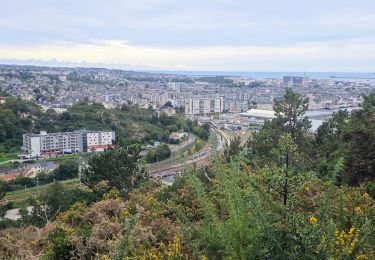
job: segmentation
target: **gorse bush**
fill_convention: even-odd
[[[63,210],[46,226],[39,229],[38,233],[31,233],[23,237],[17,237],[25,250],[21,254],[32,255],[43,255],[48,259],[67,258],[84,258],[99,257],[138,259],[183,259],[187,258],[204,259],[351,259],[373,259],[375,255],[374,246],[375,202],[368,194],[365,187],[337,187],[331,182],[322,180],[312,174],[298,174],[296,179],[291,179],[287,205],[284,203],[282,189],[276,187],[277,182],[283,187],[279,172],[268,166],[259,171],[252,171],[244,162],[242,153],[228,164],[216,159],[212,166],[204,171],[198,170],[188,170],[171,187],[166,187],[155,181],[146,181],[141,187],[133,189],[124,200],[118,191],[112,190],[106,193],[100,201],[91,205],[84,202],[76,202],[67,210]],[[22,256],[5,240],[2,248],[4,255]],[[11,236],[14,230],[1,230],[0,237],[5,239]],[[27,228],[21,228],[25,232],[35,232]]]

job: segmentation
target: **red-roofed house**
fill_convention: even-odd
[[[0,179],[1,179],[7,182],[12,180],[16,178],[16,177],[20,175],[20,173],[12,173],[10,174],[6,174],[0,175]]]

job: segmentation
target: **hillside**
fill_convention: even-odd
[[[67,111],[60,114],[52,109],[47,110],[44,114],[39,106],[31,102],[22,101],[12,97],[8,97],[5,104],[0,105],[0,154],[4,155],[17,152],[22,144],[22,134],[27,133],[36,133],[42,130],[50,132],[71,131],[82,129],[99,130],[112,130],[116,132],[116,142],[119,144],[135,144],[133,143],[145,144],[155,141],[159,141],[168,142],[170,132],[182,129],[195,132],[203,137],[206,133],[205,130],[200,128],[195,122],[187,121],[180,115],[172,116],[162,115],[158,117],[156,111],[149,109],[144,109],[140,108],[136,105],[122,105],[122,107],[111,109],[105,109],[103,105],[96,103],[90,104],[86,102],[79,102],[67,108]]]
[[[212,161],[210,166],[203,169],[188,168],[169,187],[147,176],[139,164],[139,151],[135,146],[118,147],[90,159],[88,168],[82,172],[81,179],[84,184],[82,188],[69,189],[57,182],[29,201],[35,208],[29,215],[23,210],[21,219],[16,221],[0,220],[0,255],[6,258],[28,259],[32,258],[51,259],[288,259],[375,259],[375,253],[375,178],[374,173],[375,149],[375,92],[365,98],[362,108],[350,114],[342,110],[319,128],[316,135],[309,134],[310,122],[304,115],[308,102],[288,88],[283,99],[275,103],[276,118],[266,122],[259,131],[251,136],[246,146],[242,146],[239,139],[230,145],[224,155],[218,154]]]

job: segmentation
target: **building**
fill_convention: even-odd
[[[181,91],[181,87],[182,83],[180,82],[168,82],[167,87],[168,85],[168,90],[173,91],[179,92]]]
[[[76,153],[95,151],[101,151],[112,146],[112,141],[115,140],[115,133],[107,131],[97,131],[82,130],[78,131],[70,132],[48,133],[42,130],[39,134],[23,134],[23,145],[21,148],[22,153],[19,157],[23,158],[33,158],[56,155]]]
[[[185,100],[185,114],[190,115],[203,115],[217,113],[221,113],[223,110],[223,97],[196,97],[192,98],[189,98]]]
[[[304,86],[306,78],[305,77],[295,76],[284,76],[283,79],[283,85],[287,87],[293,87],[295,86],[300,87]]]
[[[255,109],[251,109],[245,112],[240,114],[240,115],[244,117],[248,117],[264,119],[272,119],[276,117],[275,114],[276,113],[272,110]]]
[[[82,135],[84,150],[87,151],[103,151],[107,148],[112,147],[112,142],[115,138],[115,133],[113,132],[105,132],[97,131],[99,132],[89,131],[91,132],[86,132]]]
[[[165,104],[168,100],[168,93],[164,92],[166,93],[162,92],[164,93],[154,93],[150,94],[150,102],[159,106],[161,106]]]

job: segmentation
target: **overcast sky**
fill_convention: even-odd
[[[58,0],[0,0],[0,63],[101,66],[129,69],[185,70],[252,71],[322,71],[375,72],[375,0],[186,0]]]

